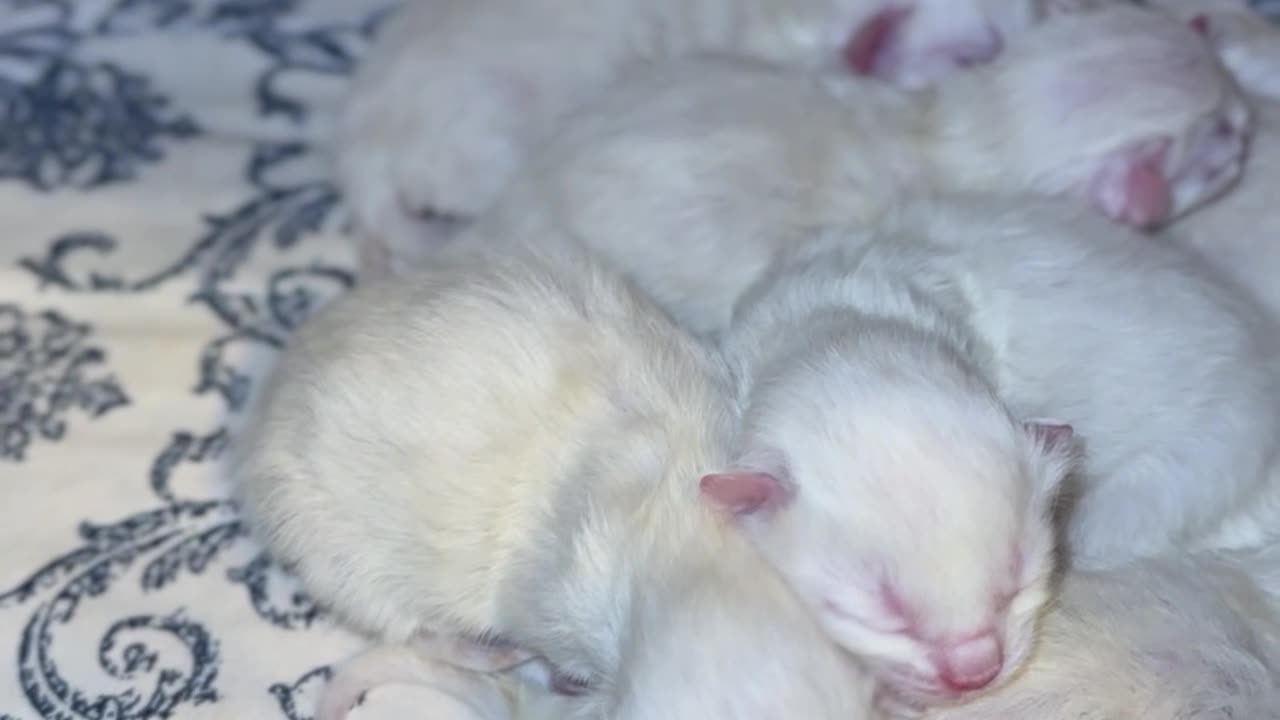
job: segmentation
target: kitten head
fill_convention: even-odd
[[[1243,95],[1221,63],[1200,22],[1184,21],[1162,12],[1119,4],[1092,11],[1063,14],[1012,41],[999,61],[970,75],[972,80],[949,89],[943,112],[957,117],[956,137],[987,137],[990,141],[976,151],[974,163],[1011,168],[1019,190],[1027,188],[1044,194],[1080,197],[1114,220],[1138,227],[1156,227],[1221,194],[1240,176],[1252,120]],[[951,109],[970,107],[972,114]],[[995,162],[986,152],[998,154]]]
[[[744,449],[734,470],[702,478],[703,498],[732,517],[817,614],[826,631],[847,650],[863,658],[897,698],[917,707],[958,699],[999,682],[1018,669],[1028,654],[1038,613],[1048,599],[1055,546],[1049,508],[1072,459],[1069,427],[1016,421],[981,384],[945,388],[926,375],[888,368],[872,381],[841,382],[828,370],[799,369],[760,392],[750,408]]]

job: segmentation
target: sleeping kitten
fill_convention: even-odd
[[[799,68],[836,67],[912,86],[924,85],[962,66],[985,62],[998,54],[1009,36],[1020,32],[1046,15],[1046,0],[741,0],[420,0],[393,17],[359,70],[336,137],[338,177],[358,230],[393,248],[410,246],[443,227],[473,216],[491,204],[530,151],[581,104],[616,83],[622,73],[642,60],[677,57],[701,50],[746,55]]]
[[[722,362],[615,275],[568,246],[459,256],[395,281],[360,286],[308,321],[291,339],[238,445],[234,477],[248,523],[274,555],[295,569],[308,591],[348,624],[386,643],[415,643],[426,652],[469,667],[496,671],[544,658],[556,672],[552,685],[592,684],[616,671],[621,619],[633,574],[613,548],[644,546],[642,518],[652,495],[689,488],[685,515],[655,515],[678,538],[682,523],[698,517],[696,479],[722,465],[722,445],[734,422]]]
[[[726,511],[809,603],[837,642],[871,649],[878,676],[900,676],[907,702],[952,682],[935,653],[918,655],[919,639],[932,639],[935,649],[962,637],[973,668],[1000,668],[1000,656],[1026,657],[1028,639],[1017,630],[1051,566],[1043,557],[1050,540],[1030,526],[995,525],[978,512],[951,515],[958,502],[1026,508],[1024,518],[1037,517],[1061,470],[1060,450],[1074,432],[1084,456],[1066,498],[1070,560],[1078,568],[1105,568],[1210,542],[1225,524],[1241,522],[1280,487],[1280,382],[1275,340],[1256,308],[1182,249],[1145,240],[1107,222],[1043,201],[975,196],[906,200],[865,236],[851,240],[844,231],[828,231],[746,294],[722,343],[740,381],[745,425],[731,471],[703,479],[705,499]],[[919,553],[940,560],[926,583],[908,569],[861,553],[866,536],[896,539],[900,560]],[[946,537],[985,538],[986,559],[961,561],[931,527],[942,518],[975,524]],[[989,582],[948,580],[946,568],[982,568]],[[1037,444],[1018,444],[1015,418],[1026,424]],[[1021,473],[1030,483],[1009,485],[1006,478]],[[903,509],[888,518],[880,509],[889,505]]]
[[[1244,0],[1147,0],[1147,5],[1171,12],[1202,27],[1218,48],[1223,62],[1248,92],[1280,101],[1280,76],[1275,71],[1280,65],[1280,46],[1275,39],[1277,31],[1274,22],[1254,9]]]
[[[1020,38],[995,62],[954,79],[935,91],[912,95],[865,81],[832,77],[802,78],[767,65],[735,59],[707,58],[663,64],[637,73],[566,126],[480,223],[483,237],[534,235],[547,231],[581,238],[639,282],[683,323],[702,334],[724,327],[732,303],[776,258],[826,224],[873,221],[901,194],[958,187],[972,191],[1022,192],[1075,198],[1118,220],[1137,225],[1160,224],[1221,193],[1239,175],[1249,117],[1242,99],[1206,44],[1191,29],[1161,13],[1118,7],[1057,19]],[[471,242],[464,233],[449,242],[421,242],[392,259],[411,266],[447,244]],[[519,228],[519,232],[493,231],[494,226]]]

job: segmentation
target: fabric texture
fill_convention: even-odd
[[[359,640],[335,627],[247,537],[226,494],[221,464],[251,388],[289,332],[310,310],[353,284],[353,259],[322,147],[347,78],[389,5],[387,0],[0,0],[0,719],[307,718],[330,664],[359,648]],[[1280,14],[1280,1],[1259,3]]]

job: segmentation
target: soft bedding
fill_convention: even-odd
[[[306,718],[332,663],[357,649],[359,640],[336,628],[246,536],[227,497],[222,461],[251,389],[289,332],[316,306],[353,284],[353,256],[345,240],[339,197],[327,176],[324,138],[345,82],[390,3],[383,0],[0,0],[0,719]],[[1256,2],[1278,14],[1280,2]]]

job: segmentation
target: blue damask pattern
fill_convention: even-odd
[[[0,707],[0,718],[146,719],[178,716],[182,709],[225,700],[218,677],[225,660],[217,631],[196,607],[134,613],[119,604],[119,617],[98,634],[95,647],[68,647],[65,638],[81,636],[86,609],[134,596],[154,598],[218,570],[227,591],[239,595],[246,610],[271,627],[292,631],[310,628],[324,615],[270,558],[252,551],[231,501],[174,487],[175,475],[221,462],[228,447],[228,429],[205,432],[176,428],[141,482],[153,501],[129,516],[103,524],[85,521],[67,550],[0,595],[0,623],[22,623],[18,647],[0,651],[0,672],[16,674],[27,707]],[[265,69],[244,79],[247,99],[259,114],[303,125],[310,120],[309,101],[288,91],[291,75],[346,77],[388,3],[354,2],[344,22],[305,23],[304,3],[289,0],[123,0],[93,4],[67,0],[0,0],[0,178],[46,193],[91,192],[129,182],[143,182],[169,155],[208,135],[197,114],[156,90],[143,57],[135,64],[97,59],[87,49],[102,38],[171,31],[212,34],[264,60]],[[349,267],[321,262],[277,263],[266,277],[248,283],[240,272],[257,254],[294,251],[333,220],[339,197],[306,143],[265,140],[244,143],[243,198],[221,209],[203,213],[203,231],[174,242],[169,258],[152,267],[110,262],[134,240],[111,226],[85,228],[52,237],[17,262],[34,291],[60,296],[146,294],[177,286],[188,288],[188,312],[206,313],[220,327],[192,363],[192,393],[216,397],[230,415],[243,410],[255,371],[242,365],[248,348],[271,351],[316,307],[354,282]],[[76,423],[102,418],[130,405],[130,393],[112,372],[110,355],[95,339],[95,327],[51,309],[0,303],[0,464],[27,461],[39,442],[55,443]],[[263,698],[274,698],[282,717],[303,720],[298,698],[328,677],[322,665],[297,678],[262,678]],[[67,674],[63,667],[88,649],[96,659],[100,680]]]
[[[73,322],[54,310],[30,313],[17,305],[0,303],[0,462],[23,459],[33,443],[40,439],[56,441],[67,431],[68,415],[78,412],[94,419],[128,404],[129,396],[105,367],[105,352],[89,343],[91,330],[88,324]]]

